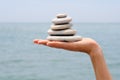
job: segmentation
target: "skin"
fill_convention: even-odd
[[[63,49],[73,51],[82,52],[87,53],[90,57],[91,61],[93,65],[94,70],[96,78],[96,80],[112,80],[112,78],[107,66],[107,65],[104,58],[102,50],[98,43],[94,40],[90,38],[84,38],[80,41],[74,42],[67,42],[53,41],[45,40],[35,39],[34,42],[36,44],[43,45],[55,48]]]

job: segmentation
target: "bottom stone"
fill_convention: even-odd
[[[78,41],[82,40],[82,37],[80,36],[49,36],[48,35],[47,40],[55,41],[59,41],[70,42]]]

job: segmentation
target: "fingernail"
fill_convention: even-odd
[[[33,42],[37,44],[38,42],[37,38],[36,40],[33,40]]]

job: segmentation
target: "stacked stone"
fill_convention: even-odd
[[[76,32],[77,31],[71,28],[72,26],[72,24],[70,23],[72,20],[72,18],[67,16],[67,14],[58,14],[55,19],[52,20],[52,23],[54,24],[52,24],[50,29],[48,31],[49,36],[47,38],[48,40],[55,41],[63,41],[67,42],[72,41],[78,41],[82,39],[80,36],[75,36]]]

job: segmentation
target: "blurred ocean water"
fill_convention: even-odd
[[[50,27],[51,23],[0,23],[0,80],[74,80],[95,80],[94,72],[92,66],[89,56],[85,54],[78,52],[74,52],[63,50],[50,48],[45,46],[37,45],[33,44],[33,39],[37,38],[44,39],[48,36],[47,31]],[[106,61],[114,80],[119,80],[120,78],[120,70],[119,72],[120,64],[120,41],[120,23],[75,23],[73,26],[74,29],[77,29],[77,35],[80,35],[84,37],[89,37],[93,38],[100,44],[103,49]]]

